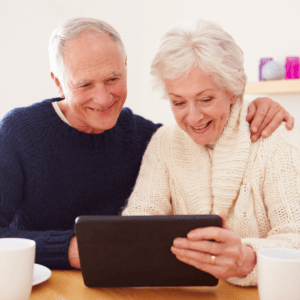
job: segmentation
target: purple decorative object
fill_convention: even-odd
[[[262,68],[262,73],[261,71],[262,77],[266,80],[279,80],[284,78],[285,74],[285,70],[284,66],[280,63],[273,60],[272,61],[268,61]]]
[[[295,79],[300,78],[300,71],[299,67],[300,63],[299,61],[299,57],[288,57],[286,58],[285,71],[285,79]]]
[[[259,72],[259,81],[264,81],[265,79],[264,77],[263,79],[262,72],[262,67],[269,61],[273,60],[273,58],[262,58],[260,59]]]

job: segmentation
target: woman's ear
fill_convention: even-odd
[[[230,104],[233,104],[236,99],[236,95],[234,95],[234,94],[230,92]]]

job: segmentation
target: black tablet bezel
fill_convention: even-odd
[[[175,215],[163,216],[81,216],[76,219],[75,230],[78,242],[81,267],[85,285],[91,287],[129,287],[152,286],[215,286],[219,280],[211,275],[179,261],[170,250],[175,237],[186,237],[187,233],[193,229],[210,226],[222,226],[221,217],[214,215]]]

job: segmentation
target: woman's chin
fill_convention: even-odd
[[[214,140],[213,138],[207,137],[208,138],[203,137],[199,138],[200,137],[190,136],[192,139],[196,144],[204,146],[208,144],[213,142]]]
[[[195,143],[199,145],[203,145],[203,146],[211,143],[215,141],[218,137],[213,134],[210,134],[212,133],[208,131],[208,132],[202,134],[198,134],[192,131],[188,133],[191,138]]]

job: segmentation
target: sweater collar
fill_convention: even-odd
[[[214,213],[221,209],[227,213],[235,200],[237,199],[242,182],[245,174],[249,159],[251,142],[249,124],[246,120],[247,110],[248,105],[238,98],[232,106],[230,116],[226,125],[222,133],[216,142],[214,149],[214,158],[212,166],[211,188],[212,188],[213,203],[212,212]]]
[[[68,139],[75,141],[73,142],[78,142],[84,145],[89,146],[97,147],[105,145],[105,143],[112,143],[114,139],[116,132],[122,130],[122,126],[118,126],[120,122],[122,122],[121,114],[119,118],[116,125],[111,129],[107,130],[100,134],[88,134],[80,131],[74,128],[67,124],[63,121],[61,119],[57,114],[53,107],[52,102],[57,102],[63,100],[62,98],[54,98],[43,101],[47,108],[45,111],[46,117],[47,118],[51,119],[51,125],[55,127],[57,131]],[[118,133],[121,135],[123,133]]]

